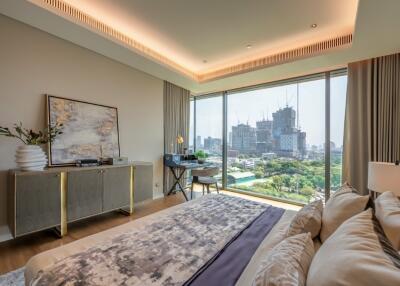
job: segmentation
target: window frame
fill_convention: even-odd
[[[272,82],[249,86],[217,92],[190,96],[193,103],[194,120],[193,124],[194,130],[193,137],[194,141],[193,144],[194,148],[193,152],[196,152],[197,147],[196,142],[197,135],[196,130],[196,118],[197,106],[196,102],[203,99],[222,96],[222,141],[222,189],[230,191],[245,194],[257,197],[270,199],[272,200],[301,206],[306,205],[303,203],[284,199],[233,188],[227,186],[227,163],[228,143],[227,139],[228,135],[228,99],[229,95],[241,92],[274,87],[297,83],[306,82],[319,79],[325,79],[325,147],[324,145],[325,155],[324,159],[325,167],[325,201],[327,201],[331,194],[331,150],[330,146],[331,136],[331,109],[331,79],[338,76],[347,75],[347,68],[342,68],[324,72],[286,79]]]

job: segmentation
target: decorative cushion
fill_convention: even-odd
[[[369,195],[361,196],[349,185],[346,182],[328,201],[326,204],[322,214],[322,223],[320,235],[321,242],[324,243],[329,236],[345,221],[355,215],[363,211],[366,207],[369,200]]]
[[[287,232],[287,236],[291,236],[296,235],[302,233],[306,233],[310,232],[313,239],[319,235],[321,227],[321,221],[322,217],[323,205],[322,200],[318,200],[308,204],[301,209],[296,215],[293,219],[289,227]]]
[[[307,273],[314,254],[314,248],[310,233],[305,233],[292,236],[287,238],[274,247],[267,255],[263,261],[262,261],[252,285],[255,286],[301,286],[305,285]]]
[[[400,256],[393,248],[385,236],[383,231],[374,215],[371,208],[349,219],[341,225],[321,247],[314,257],[309,270],[307,278],[307,286],[329,286],[333,285],[352,286],[400,285]]]
[[[375,201],[375,214],[381,225],[386,235],[391,242],[393,247],[400,252],[400,201],[393,192],[385,192],[379,196]]]

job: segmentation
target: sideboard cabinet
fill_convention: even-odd
[[[14,237],[16,237],[46,229],[55,228],[61,237],[66,234],[68,223],[89,217],[116,210],[121,210],[129,215],[133,212],[134,204],[144,200],[152,198],[152,173],[153,169],[150,163],[141,162],[137,164],[116,166],[103,166],[83,168],[72,167],[54,168],[39,172],[22,172],[11,169],[9,179],[8,204],[8,223]]]

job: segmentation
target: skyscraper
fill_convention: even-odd
[[[247,124],[239,124],[236,126],[232,126],[232,149],[235,150],[239,151],[241,153],[247,153],[247,154],[256,152],[256,129]]]
[[[273,118],[273,127],[272,131],[274,139],[275,138],[279,138],[281,134],[290,134],[294,132],[296,120],[296,114],[295,110],[291,107],[287,107],[280,109],[272,114]]]
[[[297,157],[306,155],[306,133],[296,128],[296,111],[291,107],[287,107],[280,109],[273,114],[273,125],[272,132],[275,144],[274,149],[282,156]]]
[[[199,134],[196,138],[196,147],[197,149],[201,149],[203,147],[202,144],[202,139],[200,135]]]
[[[271,151],[272,147],[272,135],[273,121],[262,119],[264,120],[258,121],[256,123],[256,147],[257,153],[261,154],[264,153]]]
[[[218,138],[213,138],[209,136],[210,137],[204,138],[204,149],[210,152],[215,153],[221,153],[222,149],[222,139]]]

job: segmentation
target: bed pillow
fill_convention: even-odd
[[[345,221],[321,247],[314,257],[309,270],[307,278],[307,286],[329,286],[333,285],[352,286],[400,285],[400,256],[391,245],[384,233],[378,221],[373,215],[372,209],[369,209]]]
[[[393,247],[400,252],[400,201],[393,192],[384,192],[376,199],[374,203],[375,207],[375,214],[381,225],[386,235],[391,242]]]
[[[328,200],[326,204],[322,214],[322,223],[320,235],[321,242],[324,243],[327,239],[343,222],[366,209],[369,199],[369,195],[363,196],[359,195],[351,186],[346,183]]]
[[[317,200],[306,205],[299,211],[297,213],[293,219],[290,224],[287,232],[287,236],[291,236],[296,235],[302,233],[306,233],[310,232],[313,239],[319,235],[321,228],[321,221],[322,217],[323,205],[322,200]]]
[[[293,236],[287,238],[273,248],[262,261],[252,284],[254,286],[301,286],[306,285],[306,278],[310,264],[314,255],[314,248],[310,233],[304,233]]]
[[[322,245],[322,244],[319,237],[317,237],[313,239],[313,241],[314,249],[315,253],[319,250]]]

